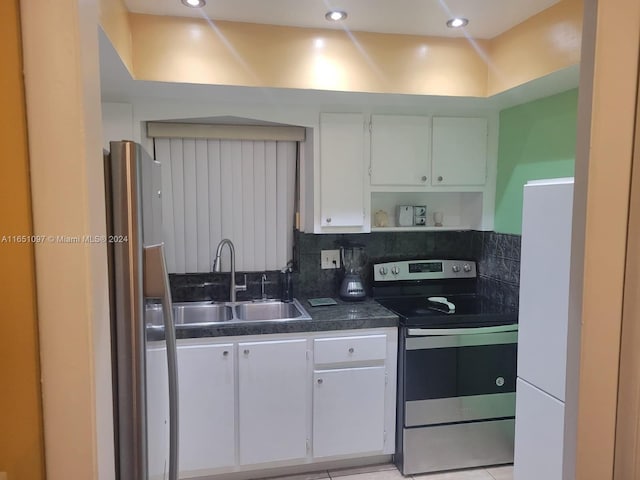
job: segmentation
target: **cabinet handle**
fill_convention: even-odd
[[[331,223],[331,219],[332,221],[331,217],[329,217],[326,219],[326,223]]]
[[[427,176],[422,176],[421,179],[422,182],[426,182],[427,180]]]
[[[250,351],[249,349],[245,349],[243,353],[246,355],[247,355],[251,352]]]
[[[355,353],[354,352],[354,348],[352,347],[348,349],[348,352],[351,354]]]
[[[223,352],[223,356],[228,356],[229,352],[226,350],[224,351]]]
[[[443,181],[443,177],[442,176],[438,176],[437,179],[439,182]]]
[[[322,380],[321,378],[317,380],[318,385],[319,384],[322,384],[323,382],[323,378]]]

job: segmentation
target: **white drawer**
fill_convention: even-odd
[[[333,338],[320,338],[314,340],[314,360],[315,364],[323,364],[353,362],[361,362],[377,360],[384,360],[386,357],[386,352],[387,334],[381,334],[379,335],[356,336]]]

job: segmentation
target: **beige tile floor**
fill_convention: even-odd
[[[328,479],[351,480],[405,480],[409,479],[422,480],[513,480],[513,466],[504,466],[474,469],[440,473],[404,476],[391,464],[380,465],[348,469],[323,471],[306,474],[295,475],[280,477],[271,477],[267,480],[317,480]]]

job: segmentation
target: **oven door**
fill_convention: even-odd
[[[404,427],[413,427],[515,417],[515,396],[518,324],[489,327],[453,329],[427,329],[409,328],[405,330],[404,375],[403,389],[404,405]]]

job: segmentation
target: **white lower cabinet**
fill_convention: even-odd
[[[180,422],[179,459],[180,478],[192,478],[231,473],[393,453],[394,441],[397,328],[377,328],[365,330],[190,339],[178,341],[179,407]],[[165,428],[166,407],[157,402],[162,385],[150,388],[158,398],[153,403],[156,430]],[[163,356],[150,354],[148,369],[161,368]],[[158,452],[164,451],[164,446],[157,445]]]
[[[235,465],[235,422],[234,418],[235,390],[234,345],[227,343],[212,345],[179,345],[177,350],[179,385],[179,469],[181,475],[191,474],[212,469]]]
[[[315,458],[359,453],[382,452],[384,444],[385,421],[385,366],[353,368],[330,370],[315,370],[314,375],[313,414],[313,454]]]
[[[162,342],[150,342],[147,348],[146,363],[147,426],[148,440],[148,454],[147,463],[149,480],[164,480],[168,477],[167,468],[169,453],[169,407],[168,384],[167,355],[166,345]]]
[[[243,342],[238,344],[239,362],[238,374],[239,378],[239,417],[240,465],[246,465],[266,462],[299,459],[307,457],[307,343],[306,339],[259,342]]]

